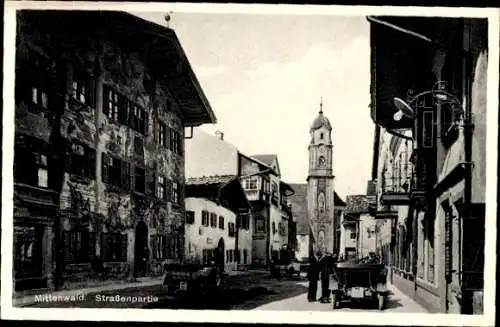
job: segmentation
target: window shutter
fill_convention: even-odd
[[[109,158],[110,158],[108,154],[103,152],[101,155],[101,173],[102,181],[105,183],[109,183],[109,168],[108,164],[109,162]]]
[[[71,145],[72,145],[70,140],[66,140],[65,145],[66,143],[66,149],[65,164],[66,168],[65,171],[67,172],[71,172],[72,168],[72,149]]]
[[[168,125],[164,125],[166,126],[165,133],[166,142],[165,142],[167,149],[172,149],[172,130]]]
[[[177,133],[178,135],[178,154],[182,156],[183,155],[184,147],[184,143],[185,141],[182,133]]]
[[[130,170],[130,163],[125,161],[120,161],[121,165],[121,185],[123,189],[128,190],[130,189],[130,183],[131,177]]]
[[[149,114],[145,108],[144,110],[144,135],[147,136],[149,132]],[[154,136],[154,133],[153,134]]]
[[[118,96],[118,121],[122,124],[131,126],[129,120],[132,116],[129,109],[130,107],[130,103],[126,97],[120,94]]]
[[[108,86],[107,85],[103,85],[103,98],[102,107],[102,111],[104,115],[109,116],[109,98],[110,90]]]
[[[146,194],[149,195],[155,196],[156,184],[156,171],[155,167],[153,168],[146,168],[145,174],[146,180]]]
[[[184,202],[184,198],[185,184],[183,182],[179,182],[177,183],[178,187],[178,202],[179,204],[183,204]]]
[[[88,153],[87,158],[87,166],[86,164],[87,170],[87,176],[92,179],[96,178],[95,177],[96,157],[96,153],[95,149],[91,148],[87,148]]]
[[[172,199],[172,181],[170,179],[166,179],[166,198],[167,202],[170,202]]]

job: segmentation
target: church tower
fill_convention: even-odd
[[[313,248],[314,251],[333,252],[334,242],[334,226],[333,222],[334,218],[334,178],[332,165],[333,163],[333,145],[331,135],[332,127],[328,119],[323,113],[323,104],[321,99],[319,114],[313,122],[310,129],[310,134],[311,140],[308,148],[309,154],[309,167],[307,181],[307,201],[309,224],[310,222],[312,241],[310,238],[310,246],[314,243]]]

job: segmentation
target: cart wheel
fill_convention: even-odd
[[[379,294],[377,295],[378,299],[378,308],[379,310],[383,310],[384,308],[385,296],[381,294]]]

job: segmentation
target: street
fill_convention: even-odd
[[[309,303],[306,298],[307,288],[307,282],[303,277],[289,278],[278,280],[266,275],[232,281],[227,289],[219,291],[208,296],[200,296],[193,298],[185,298],[166,295],[163,285],[156,285],[98,292],[86,294],[83,300],[71,301],[41,302],[31,305],[31,307],[45,307],[58,308],[69,307],[92,308],[144,308],[167,309],[181,309],[244,310],[288,310],[311,311],[332,311],[332,303],[325,304],[318,302]],[[394,287],[390,286],[390,292],[384,312],[397,312],[426,313],[427,311],[407,297]],[[362,303],[350,303],[344,302],[338,311],[368,311],[379,312],[378,310]],[[114,300],[117,296],[126,300],[120,301]],[[135,303],[130,300],[136,298]]]

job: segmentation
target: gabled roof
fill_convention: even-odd
[[[348,195],[346,198],[346,206],[345,213],[348,214],[359,214],[368,213],[369,211],[369,202],[366,195]]]
[[[277,154],[259,154],[255,155],[250,156],[259,161],[272,168],[273,166],[277,167],[275,169],[278,175],[281,175],[278,161],[278,157]]]

